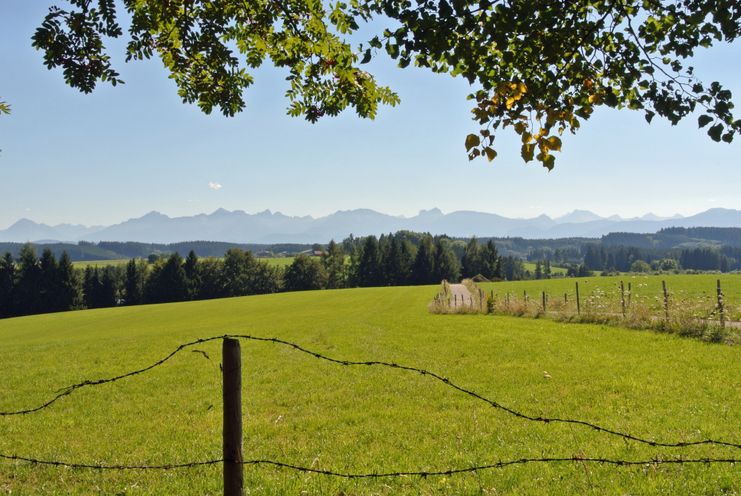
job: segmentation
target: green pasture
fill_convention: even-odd
[[[566,275],[567,269],[562,267],[558,267],[551,264],[551,275]],[[529,271],[534,274],[536,269],[536,263],[530,262],[523,262],[525,270]]]
[[[289,266],[293,261],[295,257],[262,257],[257,259],[270,265],[284,268]]]
[[[75,261],[71,263],[74,267],[83,269],[89,266],[95,268],[101,268],[109,266],[119,266],[124,265],[129,262],[129,259],[113,259],[109,260],[101,260],[79,261]]]
[[[500,297],[505,297],[508,292],[512,298],[523,298],[525,292],[533,301],[539,301],[544,290],[549,299],[563,301],[565,293],[568,303],[568,310],[575,312],[576,283],[579,283],[580,298],[584,304],[603,305],[606,312],[620,312],[621,299],[620,284],[622,280],[626,295],[633,302],[639,302],[659,313],[663,312],[664,303],[662,281],[666,282],[671,308],[681,309],[690,307],[696,308],[699,316],[705,316],[717,306],[717,280],[720,279],[727,316],[734,320],[741,320],[741,274],[677,274],[655,275],[626,274],[618,276],[575,278],[565,278],[489,283],[479,283],[479,287],[487,291],[492,291]]]
[[[711,439],[741,442],[741,347],[710,344],[663,334],[605,326],[483,315],[432,315],[426,306],[439,288],[428,286],[289,293],[218,300],[83,311],[0,320],[0,411],[28,408],[41,403],[69,383],[115,375],[153,363],[187,340],[227,333],[244,333],[285,339],[333,357],[352,360],[384,360],[430,369],[465,387],[529,415],[578,418],[638,436],[669,442]],[[351,472],[444,470],[526,457],[603,457],[633,460],[684,457],[741,458],[741,450],[730,447],[655,448],[574,425],[534,423],[519,419],[415,373],[374,367],[345,367],[327,363],[275,344],[243,342],[244,458],[269,459],[317,468]],[[209,356],[187,350],[149,373],[107,385],[84,388],[36,414],[0,418],[0,453],[76,462],[116,464],[163,464],[221,457],[220,342],[195,346]],[[741,492],[741,467],[737,465],[650,465],[623,467],[571,462],[551,465],[522,465],[448,477],[406,477],[378,480],[342,480],[262,466],[245,468],[247,495],[439,495],[606,494],[727,495]],[[105,472],[47,467],[0,460],[0,494],[40,494],[193,495],[221,494],[221,467],[215,466],[160,472]],[[673,288],[705,287],[690,277],[674,279]]]

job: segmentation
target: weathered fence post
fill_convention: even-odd
[[[669,301],[666,283],[665,280],[662,280],[663,296],[664,300],[665,318],[668,322],[669,318]]]
[[[580,315],[580,301],[579,286],[578,282],[579,281],[575,282],[576,294],[576,300],[577,310],[577,314]]]
[[[717,279],[717,300],[719,315],[720,327],[723,328],[725,327],[725,316],[723,296],[722,292],[720,279]]]
[[[568,298],[567,293],[564,293],[564,304],[568,304]]]
[[[544,314],[547,312],[546,301],[546,292],[544,291],[542,291],[542,302],[543,312]]]
[[[622,315],[624,319],[626,316],[626,309],[625,290],[624,283],[621,279],[620,283],[621,297]]]
[[[242,423],[241,400],[241,359],[240,342],[236,339],[224,338],[222,349],[223,388],[223,451],[224,465],[223,469],[224,489],[224,496],[244,496],[243,485]]]
[[[632,293],[632,283],[630,282],[628,282],[628,299],[627,301],[629,307],[631,303]]]

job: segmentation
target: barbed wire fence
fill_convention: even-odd
[[[173,470],[220,464],[224,466],[224,495],[229,496],[243,494],[243,467],[248,466],[271,466],[275,468],[348,479],[363,479],[414,476],[422,477],[445,476],[502,468],[516,465],[579,462],[628,467],[667,464],[735,464],[741,462],[741,458],[726,457],[722,458],[686,458],[682,456],[671,458],[655,457],[641,460],[583,456],[524,458],[499,461],[480,465],[432,471],[401,471],[354,473],[314,468],[268,459],[243,459],[242,452],[241,381],[241,361],[240,340],[270,343],[286,347],[320,360],[347,367],[383,367],[421,375],[521,420],[547,424],[571,424],[625,440],[654,447],[683,448],[702,445],[711,445],[741,449],[741,442],[733,440],[703,439],[688,441],[651,439],[607,427],[581,419],[531,415],[503,404],[471,389],[464,387],[437,373],[426,369],[385,361],[357,361],[334,358],[306,348],[296,343],[273,337],[263,337],[244,334],[225,334],[190,341],[179,345],[172,352],[147,366],[111,377],[85,380],[55,391],[53,396],[39,405],[18,410],[0,411],[0,417],[30,415],[51,407],[59,400],[84,388],[112,383],[146,373],[164,364],[183,351],[201,344],[219,340],[223,341],[222,360],[224,415],[224,452],[222,458],[155,465],[100,464],[80,463],[58,460],[47,460],[14,454],[0,453],[0,460],[24,462],[36,465],[105,471],[128,470]],[[189,350],[210,359],[206,352],[196,349]]]

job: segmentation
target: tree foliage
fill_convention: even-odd
[[[575,133],[599,106],[641,110],[649,123],[657,114],[674,124],[699,109],[698,125],[715,141],[731,142],[741,131],[741,121],[734,118],[731,92],[717,82],[702,84],[689,61],[698,49],[735,40],[741,31],[741,4],[736,0],[508,0],[373,0],[330,3],[304,0],[212,1],[202,0],[123,0],[122,4],[130,18],[126,60],[160,57],[184,102],[195,103],[207,114],[216,108],[229,117],[244,109],[244,90],[254,82],[251,73],[268,59],[276,66],[288,70],[288,113],[315,122],[323,116],[334,116],[350,106],[362,117],[375,117],[379,104],[395,105],[399,99],[389,88],[378,85],[374,77],[360,67],[383,51],[404,67],[412,65],[467,79],[472,88],[473,118],[481,128],[464,139],[469,159],[484,156],[491,161],[497,156],[493,137],[500,129],[511,128],[521,139],[521,154],[524,161],[536,160],[551,170],[565,132]],[[33,46],[43,51],[47,68],[61,67],[67,84],[88,93],[100,82],[122,83],[105,48],[105,39],[123,37],[115,0],[69,0],[67,8],[52,7],[33,37]],[[354,45],[361,24],[372,21],[390,26],[365,43]]]

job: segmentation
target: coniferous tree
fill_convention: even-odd
[[[183,266],[187,285],[187,299],[192,300],[196,299],[199,291],[200,283],[200,277],[198,267],[199,260],[196,254],[193,250],[190,250]]]
[[[396,284],[407,284],[411,283],[412,273],[412,268],[415,258],[416,252],[414,247],[410,241],[401,238],[400,243],[400,256],[399,254],[401,271]]]
[[[433,243],[430,235],[426,235],[421,239],[411,271],[411,279],[414,284],[433,284],[435,280],[434,270],[435,266],[435,261]]]
[[[460,266],[457,258],[451,249],[449,243],[444,238],[437,238],[434,245],[434,259],[433,280],[437,282],[444,280],[451,281],[458,281],[460,276]]]
[[[482,251],[482,275],[488,279],[503,279],[504,277],[502,273],[502,260],[498,253],[496,246],[492,240],[488,240]]]
[[[45,248],[39,261],[39,281],[35,297],[37,300],[38,312],[43,313],[62,310],[55,307],[55,296],[58,286],[57,262],[50,249]]]
[[[461,260],[462,277],[473,277],[480,274],[485,276],[485,270],[483,262],[483,251],[474,235],[468,242]]]
[[[144,302],[144,298],[145,276],[146,266],[144,262],[138,262],[133,257],[127,264],[125,272],[124,292],[123,297],[126,305],[137,305]]]
[[[535,279],[539,279],[538,280],[543,278],[543,274],[541,262],[539,259],[536,263],[535,272]]]
[[[358,281],[358,285],[362,287],[375,286],[381,285],[383,281],[383,277],[380,252],[378,242],[376,237],[372,235],[366,237],[362,247],[362,251],[358,265],[358,271],[357,275]]]
[[[166,261],[156,263],[147,280],[145,288],[145,297],[147,302],[154,303],[174,302],[187,300],[188,296],[188,286],[182,258],[177,252],[169,256]]]
[[[16,310],[14,303],[15,265],[11,253],[6,253],[0,260],[0,318],[11,316],[15,314]]]
[[[327,247],[326,251],[322,257],[322,261],[327,275],[327,288],[334,289],[344,287],[345,283],[345,256],[341,245],[339,245],[332,239]]]
[[[39,313],[41,308],[39,304],[38,291],[41,280],[41,271],[35,250],[31,244],[27,243],[21,249],[19,254],[15,288],[14,292],[16,313],[18,315],[27,315]]]
[[[79,308],[83,304],[79,277],[78,272],[74,267],[67,252],[63,251],[57,267],[57,284],[54,297],[56,311],[63,311]]]
[[[86,266],[83,278],[83,283],[84,303],[87,308],[97,308],[101,306],[101,284],[99,272],[97,267]]]
[[[408,268],[404,266],[404,260],[402,256],[402,244],[394,235],[389,235],[388,239],[387,248],[383,253],[383,258],[382,262],[384,282],[388,285],[403,285],[407,278],[407,272]]]

